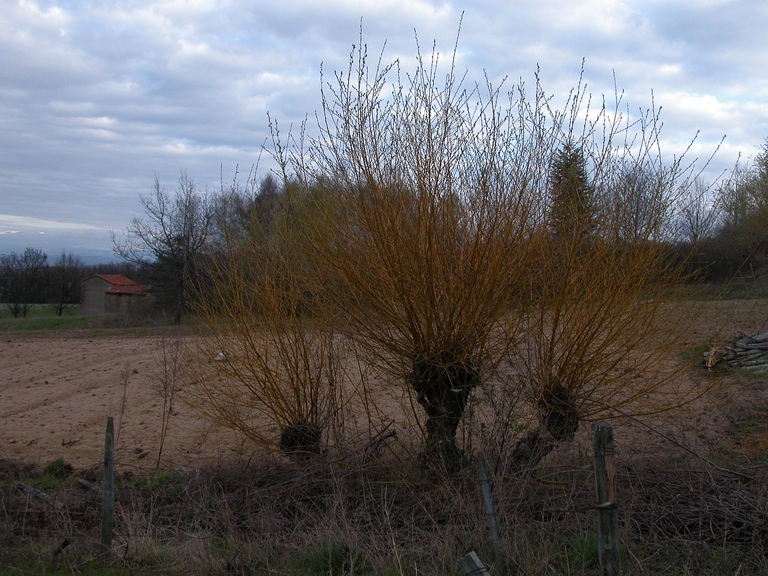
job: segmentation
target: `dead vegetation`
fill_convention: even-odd
[[[485,533],[484,516],[474,471],[447,483],[403,477],[396,469],[375,465],[352,467],[317,461],[299,466],[269,458],[256,464],[182,473],[160,473],[144,479],[125,474],[118,478],[116,539],[106,570],[110,573],[300,574],[457,574],[457,558],[474,549],[489,565],[493,556]],[[706,574],[759,574],[767,569],[764,552],[768,539],[765,478],[755,477],[755,468],[741,467],[725,472],[667,454],[671,459],[652,467],[637,467],[619,458],[617,472],[619,511],[622,529],[623,571],[627,574],[687,573]],[[493,475],[502,545],[513,571],[520,574],[596,574],[593,496],[591,468],[576,461],[541,468],[526,477]],[[1,495],[3,506],[2,567],[43,570],[47,573],[87,573],[96,568],[100,521],[99,496],[70,479],[48,493],[59,507],[18,489],[11,481],[22,473],[5,463]],[[98,484],[97,473],[87,476]]]

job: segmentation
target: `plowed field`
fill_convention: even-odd
[[[116,429],[116,458],[122,467],[150,468],[157,463],[164,398],[158,390],[156,374],[159,367],[157,338],[104,335],[82,338],[74,330],[72,335],[59,333],[27,335],[5,333],[0,343],[0,458],[43,464],[60,457],[77,468],[89,467],[99,463],[103,457],[104,433],[107,417],[113,415]],[[237,445],[236,439],[203,420],[181,401],[176,401],[163,452],[163,466],[206,464],[229,454]]]
[[[105,423],[109,415],[116,419],[116,460],[121,468],[148,470],[155,466],[159,451],[163,400],[157,384],[158,338],[106,331],[89,335],[77,330],[32,333],[6,332],[0,340],[0,458],[43,464],[60,457],[78,469],[99,465],[102,459]],[[721,378],[715,390],[690,406],[686,414],[677,413],[656,418],[655,423],[680,441],[706,453],[725,445],[765,450],[768,446],[768,378],[731,374]],[[250,449],[238,437],[205,421],[183,402],[181,389],[170,422],[163,452],[162,467],[206,465],[241,454],[249,455]],[[707,304],[704,324],[699,325],[684,345],[698,356],[702,347],[727,340],[735,335],[768,331],[768,300],[747,300]],[[747,432],[756,437],[746,441],[733,431]],[[659,438],[649,433],[646,444]]]

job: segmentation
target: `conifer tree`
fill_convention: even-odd
[[[556,151],[550,167],[550,189],[551,201],[550,224],[553,237],[557,239],[570,239],[576,236],[588,237],[594,225],[593,191],[587,172],[586,161],[582,147],[570,139],[563,147]]]

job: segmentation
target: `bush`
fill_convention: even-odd
[[[622,412],[645,413],[670,407],[657,393],[675,373],[667,361],[670,348],[692,315],[678,313],[671,296],[686,280],[686,255],[671,263],[668,257],[680,195],[693,171],[678,158],[665,166],[657,152],[659,119],[653,110],[636,121],[637,137],[628,138],[619,109],[590,111],[583,86],[575,87],[562,111],[554,110],[538,82],[529,98],[523,86],[513,88],[507,101],[498,86],[467,85],[451,64],[443,77],[437,53],[419,59],[414,72],[402,76],[398,63],[369,69],[366,49],[361,45],[352,55],[349,69],[323,86],[319,134],[306,148],[288,146],[274,129],[275,158],[284,171],[283,212],[268,233],[231,235],[225,253],[212,265],[216,295],[201,305],[206,327],[214,335],[202,357],[211,359],[217,345],[226,356],[200,384],[200,409],[265,444],[269,434],[252,432],[260,414],[283,427],[303,421],[321,429],[355,393],[370,394],[359,386],[330,384],[327,359],[353,359],[403,387],[405,412],[421,407],[417,423],[425,442],[421,461],[440,472],[456,472],[467,462],[456,436],[477,388],[489,381],[498,381],[508,402],[502,419],[534,413],[542,425],[529,431],[511,457],[518,469],[535,465],[556,443],[572,438],[582,421]]]

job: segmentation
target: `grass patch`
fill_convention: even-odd
[[[122,479],[124,484],[140,490],[144,493],[149,494],[177,495],[182,493],[187,485],[191,481],[189,475],[183,473],[175,470],[158,470],[153,475],[147,476],[140,476],[127,472],[123,474]]]
[[[296,576],[350,576],[367,574],[364,558],[360,551],[352,548],[342,541],[326,541],[300,555],[296,562],[296,566],[293,572]]]
[[[29,311],[26,317],[13,318],[9,310],[3,305],[0,309],[0,331],[57,330],[78,328],[86,325],[91,318],[80,316],[80,305],[66,308],[63,312],[62,316],[58,316],[55,309],[48,305],[34,305]]]
[[[35,304],[28,310],[26,318],[39,318],[58,317],[56,309],[53,305],[45,304]],[[80,316],[80,304],[68,306],[62,310],[62,317]],[[11,313],[6,304],[0,304],[0,320],[11,319],[13,318]]]
[[[18,331],[41,330],[57,330],[78,328],[86,324],[86,318],[64,317],[52,317],[48,318],[28,318],[6,319],[0,320],[0,331]]]
[[[119,314],[112,314],[85,316],[80,316],[80,305],[67,308],[62,316],[57,316],[54,309],[47,305],[35,305],[26,318],[13,318],[6,307],[0,308],[0,332],[25,332],[34,331],[38,332],[66,330],[89,331],[120,330],[124,335],[126,330],[130,330],[132,334],[137,336],[156,335],[159,325],[180,334],[190,334],[194,333],[198,323],[196,318],[189,316],[183,318],[181,324],[174,324],[172,317],[157,313],[141,315]]]
[[[595,531],[587,531],[573,536],[564,540],[561,551],[558,555],[554,565],[565,574],[579,573],[599,567],[598,544],[597,535]]]
[[[72,475],[73,471],[72,467],[61,459],[56,459],[48,464],[40,470],[36,466],[29,464],[22,466],[15,466],[11,463],[7,461],[2,461],[2,470],[0,470],[0,483],[10,485],[18,481],[25,483],[39,490],[49,490],[61,487],[64,481]]]

